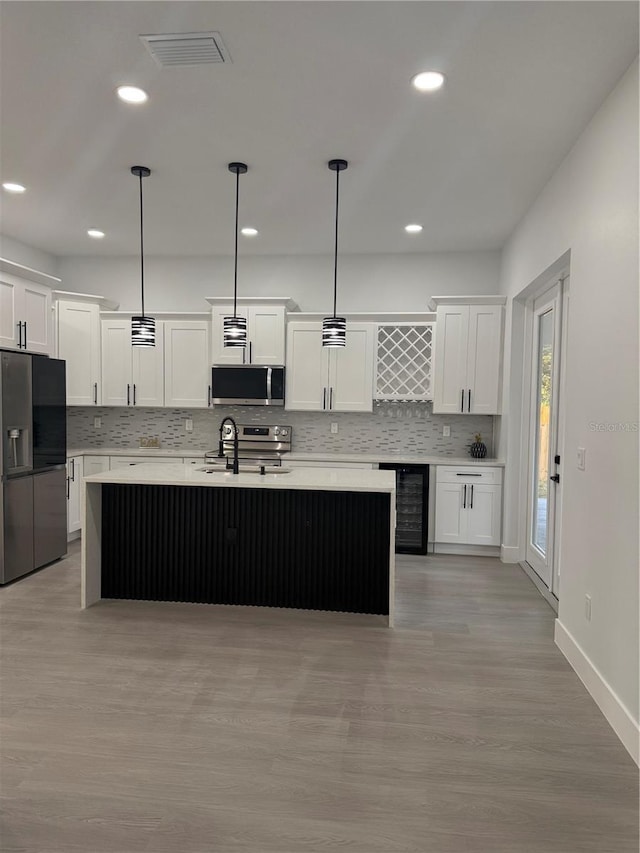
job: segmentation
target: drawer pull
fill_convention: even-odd
[[[479,477],[484,476],[480,473],[456,473],[456,476],[463,477]]]

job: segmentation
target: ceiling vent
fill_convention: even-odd
[[[199,33],[161,34],[153,35],[141,35],[140,38],[158,65],[162,67],[185,66],[230,62],[231,59],[219,32],[201,32]]]

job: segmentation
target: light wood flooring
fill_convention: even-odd
[[[104,602],[84,612],[79,609],[79,547],[74,543],[67,559],[0,591],[2,607],[2,822],[0,850],[10,853],[408,853],[638,853],[638,774],[635,766],[552,641],[554,614],[519,568],[489,558],[435,557],[398,559],[398,626],[391,631],[378,617],[145,602]]]

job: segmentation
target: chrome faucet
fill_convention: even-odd
[[[239,460],[238,456],[239,450],[239,433],[238,428],[233,418],[227,415],[221,422],[219,430],[220,435],[218,457],[221,458],[225,457],[224,450],[223,431],[226,423],[230,423],[232,426],[234,431],[233,440],[233,467],[232,465],[233,474],[239,474]],[[227,461],[227,468],[230,467]]]

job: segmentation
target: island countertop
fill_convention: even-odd
[[[284,489],[319,491],[334,491],[394,493],[396,480],[394,471],[371,469],[306,468],[295,468],[286,473],[241,473],[236,475],[224,470],[215,470],[211,473],[200,470],[192,465],[176,464],[155,465],[142,463],[128,468],[122,468],[90,475],[84,478],[85,484],[124,484],[237,488]]]

